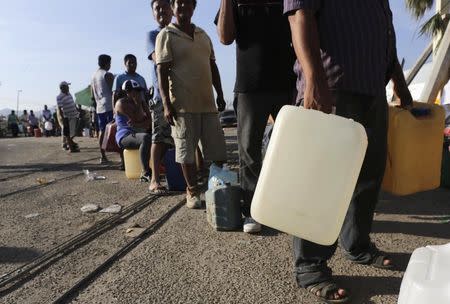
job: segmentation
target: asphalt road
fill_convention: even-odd
[[[241,232],[216,232],[207,225],[205,210],[192,210],[182,207],[157,230],[93,281],[73,299],[73,303],[310,303],[318,303],[316,299],[297,287],[292,276],[292,237],[267,228],[259,235],[248,235]],[[99,214],[83,214],[79,208],[88,203],[95,203],[103,207],[116,203],[127,206],[148,195],[146,185],[126,178],[123,172],[117,170],[118,156],[111,154],[114,165],[100,167],[96,140],[88,138],[79,138],[81,153],[69,154],[60,149],[60,138],[18,138],[0,140],[0,277],[83,231],[109,215]],[[339,283],[353,291],[353,303],[396,303],[402,276],[412,251],[420,246],[448,243],[450,238],[449,224],[445,219],[450,213],[450,190],[438,190],[400,198],[383,194],[376,214],[372,237],[379,248],[391,254],[397,265],[395,272],[350,264],[338,249],[330,264]],[[132,239],[126,229],[134,224],[147,227],[182,199],[184,195],[174,195],[161,198],[131,218],[43,270],[40,274],[0,299],[0,303],[50,303]],[[235,129],[226,130],[229,157],[235,165],[237,158]],[[103,181],[87,182],[81,173],[84,168],[108,177]]]

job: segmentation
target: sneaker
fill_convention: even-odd
[[[186,204],[187,208],[192,209],[197,209],[201,208],[202,204],[201,200],[199,195],[195,195],[187,194],[186,197]]]
[[[69,150],[69,145],[64,143],[63,145],[62,143],[62,149],[66,151]]]
[[[101,157],[100,161],[99,162],[100,165],[104,165],[109,164],[109,160],[105,157]]]
[[[145,173],[143,173],[140,177],[140,181],[143,182],[150,182],[151,178],[151,173],[147,172]]]
[[[256,233],[261,231],[261,225],[252,218],[250,217],[246,217],[244,221],[243,230],[243,232],[248,233]]]

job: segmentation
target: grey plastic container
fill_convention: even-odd
[[[208,190],[205,194],[206,201],[207,221],[215,230],[236,230],[242,228],[241,203],[241,188],[236,185],[227,185]]]

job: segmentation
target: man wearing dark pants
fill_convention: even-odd
[[[292,71],[292,67],[295,60],[294,52],[291,46],[291,37],[288,22],[283,15],[282,0],[258,1],[232,0],[222,0],[219,12],[215,20],[220,40],[223,44],[228,45],[236,40],[237,56],[237,77],[235,87],[237,100],[238,140],[240,163],[241,186],[243,190],[244,200],[242,212],[245,217],[243,231],[249,233],[255,233],[261,231],[261,225],[252,219],[250,215],[250,206],[261,168],[262,160],[261,150],[264,131],[270,115],[275,119],[282,106],[291,103],[295,85],[295,76]]]
[[[360,175],[341,231],[340,240],[346,257],[353,262],[380,268],[389,269],[393,267],[391,259],[377,249],[370,239],[373,217],[384,173],[387,151],[387,104],[385,88],[388,80],[392,77],[396,94],[404,107],[410,106],[412,100],[397,58],[394,29],[392,23],[392,14],[387,0],[373,1],[352,1],[284,0],[284,9],[288,16],[292,33],[292,39],[298,60],[295,68],[298,76],[297,87],[305,108],[319,110],[329,114],[336,105],[336,114],[360,122],[366,129],[369,143]],[[326,264],[336,250],[337,242],[331,246],[322,246],[294,237],[295,272],[297,284],[329,303],[346,303],[349,299],[349,293],[333,282],[330,269]],[[324,191],[328,185],[323,185]]]

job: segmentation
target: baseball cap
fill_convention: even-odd
[[[134,80],[130,79],[125,81],[122,86],[122,90],[126,91],[137,90],[139,91],[143,89],[142,88],[139,84],[139,83]]]
[[[71,83],[64,81],[63,80],[60,84],[60,88],[62,86],[67,86],[71,85]]]

